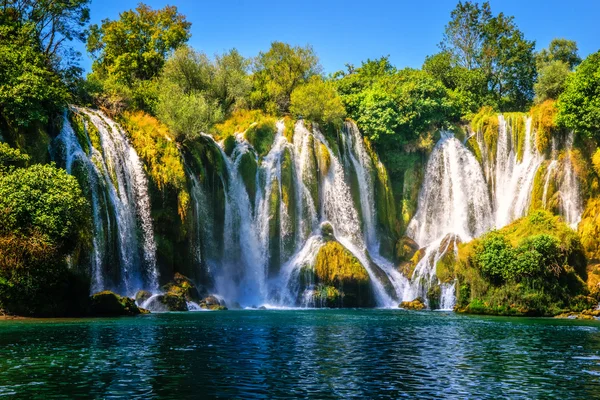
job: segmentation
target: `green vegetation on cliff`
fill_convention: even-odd
[[[459,257],[454,266],[454,275],[458,280],[458,310],[462,312],[509,315],[556,315],[566,310],[579,311],[593,307],[598,301],[590,297],[585,283],[587,276],[584,250],[577,234],[564,224],[560,218],[543,211],[536,211],[497,231],[493,231],[480,238],[459,246]]]

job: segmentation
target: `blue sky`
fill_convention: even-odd
[[[347,62],[358,66],[364,60],[389,54],[392,63],[398,67],[420,67],[425,57],[436,52],[451,11],[458,2],[453,0],[390,1],[370,0],[323,1],[307,0],[300,2],[261,0],[194,1],[190,0],[148,0],[144,2],[157,9],[169,4],[177,6],[192,24],[190,45],[210,55],[236,47],[246,57],[255,56],[259,51],[268,49],[271,42],[277,40],[296,45],[312,44],[326,73],[342,70]],[[582,58],[600,49],[600,1],[514,0],[491,0],[492,12],[513,15],[518,26],[529,40],[535,40],[537,49],[545,48],[553,37],[563,37],[577,41]],[[92,0],[91,11],[92,23],[98,23],[105,18],[116,19],[121,11],[135,7],[139,1],[117,0]],[[84,54],[83,67],[89,70],[91,65],[90,59]]]

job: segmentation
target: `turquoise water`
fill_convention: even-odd
[[[251,311],[240,311],[155,314],[129,318],[101,319],[0,321],[0,395],[16,395],[29,398],[75,397],[80,398],[182,398],[197,397],[248,398],[307,397],[330,398],[348,397],[489,398],[600,398],[600,323],[542,319],[515,319],[476,317],[434,312],[407,312],[400,310],[335,310]]]

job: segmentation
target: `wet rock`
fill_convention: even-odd
[[[166,307],[166,311],[188,311],[187,301],[183,295],[171,293],[170,292],[156,297],[156,300],[160,303]]]
[[[398,308],[402,308],[408,310],[417,310],[417,311],[425,309],[426,307],[422,298],[419,297],[411,301],[402,301]]]
[[[225,302],[214,295],[210,295],[205,298],[199,302],[199,306],[204,309],[213,310],[227,310],[226,304]]]
[[[406,236],[403,236],[397,241],[396,246],[396,256],[399,262],[409,262],[414,255],[419,249],[419,245],[412,239]]]
[[[186,301],[191,301],[198,302],[201,297],[199,290],[191,280],[185,276],[179,273],[175,273],[173,281],[168,283],[162,287],[162,290],[167,293],[178,296],[182,296]]]
[[[334,231],[333,227],[330,222],[326,221],[320,224],[320,226],[321,234],[326,241],[333,240],[335,240]]]
[[[152,293],[148,292],[150,291],[143,290],[141,290],[137,292],[135,296],[135,300],[138,305],[142,305],[145,302],[152,297]]]
[[[114,316],[137,315],[141,313],[141,312],[133,299],[119,295],[110,291],[104,291],[92,295],[90,299],[90,314],[94,316]]]

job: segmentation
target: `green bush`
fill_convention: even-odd
[[[59,315],[82,312],[78,305],[84,305],[89,289],[89,282],[85,276],[69,268],[65,258],[78,246],[86,245],[89,228],[89,206],[75,178],[52,165],[35,165],[28,168],[10,169],[0,175],[0,309],[10,313],[30,315]]]
[[[320,77],[316,76],[310,79],[306,84],[299,86],[292,92],[290,109],[291,113],[311,121],[315,121],[324,124],[331,124],[337,126],[341,126],[345,114],[345,110],[340,98],[334,86],[329,82],[324,82]]]

